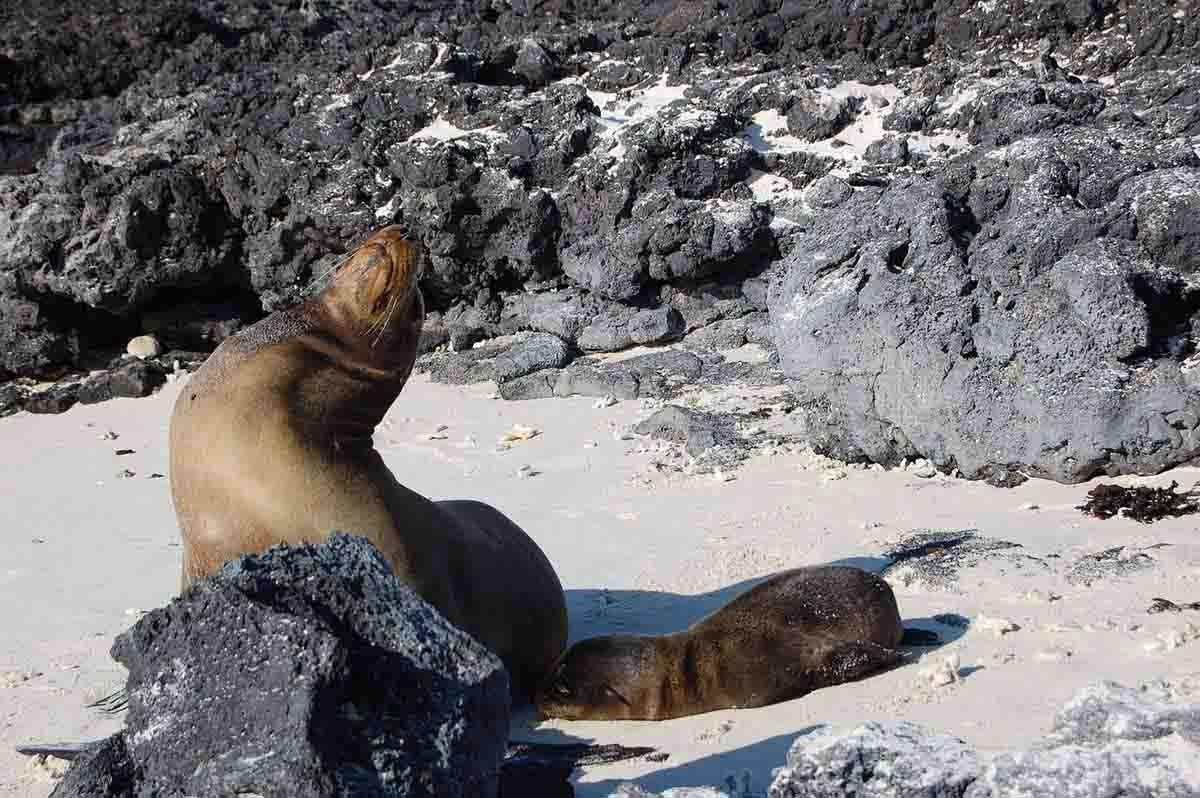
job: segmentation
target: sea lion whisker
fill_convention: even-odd
[[[379,327],[379,331],[371,345],[373,349],[378,343],[390,322],[401,300],[399,294],[392,297],[386,312],[382,325]]]

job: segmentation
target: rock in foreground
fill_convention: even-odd
[[[509,689],[507,674],[496,656],[445,619],[393,576],[385,560],[365,539],[337,533],[326,544],[276,548],[227,564],[215,577],[200,582],[168,606],[152,611],[114,642],[113,656],[128,668],[129,711],[123,733],[75,767],[89,769],[94,779],[82,784],[73,769],[54,795],[251,795],[311,798],[330,796],[495,796],[508,733]],[[115,776],[103,767],[103,758],[128,765],[127,776]],[[127,793],[111,792],[108,785],[129,784]]]

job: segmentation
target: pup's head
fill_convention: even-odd
[[[534,702],[539,715],[544,718],[603,720],[627,719],[641,716],[647,687],[643,683],[652,673],[655,656],[652,644],[646,638],[630,635],[612,635],[579,641],[562,654],[546,680],[535,693]]]

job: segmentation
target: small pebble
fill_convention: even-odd
[[[618,400],[614,397],[610,395],[607,395],[594,401],[592,407],[596,409],[603,409],[617,404]]]
[[[115,475],[119,478],[126,479],[136,476],[135,472],[129,469],[123,469]]]
[[[123,456],[136,453],[134,449],[117,449],[114,453],[118,456]]]
[[[588,440],[583,442],[583,448],[589,449],[598,447],[598,442],[593,440]]]
[[[957,653],[951,653],[921,670],[920,675],[933,687],[942,687],[957,682],[960,677],[961,660]]]
[[[115,440],[119,438],[119,434],[111,430],[104,433],[100,436],[101,440],[111,441]]]
[[[1036,653],[1034,659],[1040,662],[1055,663],[1061,663],[1066,662],[1072,657],[1072,653],[1069,649],[1055,647],[1040,650]]]
[[[520,478],[527,478],[537,476],[540,472],[536,471],[531,465],[524,465],[517,469],[517,476]]]
[[[533,427],[515,423],[511,430],[503,435],[500,440],[501,443],[508,443],[532,439],[540,434],[540,430]]]
[[[126,350],[129,355],[135,356],[141,359],[156,357],[162,353],[162,347],[156,336],[147,334],[135,337],[128,342]]]
[[[972,625],[973,628],[983,632],[989,633],[996,637],[1001,637],[1006,634],[1017,631],[1021,628],[1018,624],[1008,619],[980,614]]]
[[[1019,509],[1024,510],[1031,511],[1035,511],[1040,509],[1040,505],[1030,502],[1019,505]]]

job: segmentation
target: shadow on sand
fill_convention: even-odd
[[[766,574],[705,593],[689,595],[649,590],[574,589],[565,591],[569,616],[570,642],[604,634],[663,634],[681,630],[722,607],[737,596],[771,576]],[[752,794],[764,794],[769,783],[771,769],[784,764],[787,752],[795,738],[818,727],[806,726],[796,731],[771,737],[735,750],[725,751],[676,766],[667,766],[643,776],[586,784],[586,793],[606,795],[624,781],[634,781],[644,789],[656,792],[679,786],[723,786],[726,778],[745,769],[751,773]],[[546,744],[583,744],[618,743],[619,727],[614,727],[614,734],[602,740],[576,736],[557,729],[535,729],[531,709],[526,707],[515,714],[514,739],[524,738]],[[911,666],[927,654],[965,634],[965,626],[944,624],[930,617],[904,617],[904,627],[935,632],[940,639],[937,644],[905,648],[910,660],[901,667]],[[853,566],[875,573],[881,572],[891,562],[888,558],[863,556],[846,558],[824,564]]]

